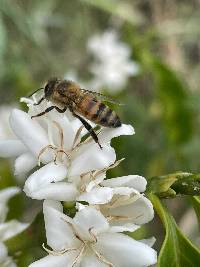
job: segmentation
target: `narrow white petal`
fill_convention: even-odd
[[[156,240],[155,237],[150,237],[152,238],[140,240],[140,242],[142,242],[150,247],[151,247],[155,244]]]
[[[82,209],[78,212],[76,214],[74,218],[74,222],[79,229],[80,233],[83,237],[84,234],[87,238],[91,239],[90,229],[94,235],[108,230],[109,229],[109,225],[106,219],[101,213],[101,212],[91,207],[87,207],[83,209]]]
[[[55,121],[50,121],[49,124],[49,132],[51,132],[52,138],[54,145],[58,146],[59,148],[61,145],[61,132],[59,131],[62,131],[63,137],[63,146],[67,152],[68,151],[72,148],[72,147],[76,133],[78,129],[74,129],[73,125],[72,124],[67,117],[68,116],[62,116],[58,115]]]
[[[133,224],[129,223],[122,225],[116,226],[112,226],[112,222],[111,225],[109,232],[117,233],[126,232],[133,232],[140,228],[140,226]]]
[[[32,119],[31,118],[28,114],[20,110],[16,109],[14,109],[11,114],[10,119],[10,123],[12,128],[16,135],[33,154],[37,157],[42,149],[50,144],[49,143],[49,142],[47,134],[45,131],[39,124],[36,120]],[[46,162],[51,160],[53,156],[52,153],[44,153],[41,157],[42,160]]]
[[[125,195],[129,196],[132,194],[130,193],[134,193],[133,192],[137,194],[138,193],[139,195],[139,192],[135,191],[133,188],[127,187],[116,187],[112,190],[114,190],[114,194],[117,195],[122,195],[127,196]]]
[[[117,137],[123,135],[133,135],[135,133],[134,128],[130,125],[122,124],[122,126],[121,127],[113,128],[103,128],[99,135],[98,136],[99,140],[101,144],[105,144],[110,142],[112,138]]]
[[[92,180],[86,187],[86,191],[88,192],[92,190],[92,189],[98,185],[105,179],[106,175],[105,171],[104,173],[98,175],[96,179],[95,177],[95,180]]]
[[[29,193],[29,197],[30,197],[33,199],[39,199],[37,200],[48,199],[62,201],[75,201],[78,194],[78,191],[75,185],[71,183],[61,182],[59,182],[55,183],[51,183],[47,185],[46,185],[42,188],[37,188],[39,189],[31,192],[24,192]]]
[[[24,145],[20,140],[2,140],[4,141],[0,141],[0,157],[7,158],[12,157],[16,157],[20,155],[26,151],[27,151],[27,149]]]
[[[116,159],[116,155],[114,150],[112,147],[104,145],[102,150],[99,148],[97,144],[90,145],[86,144],[88,145],[83,145],[83,146],[77,154],[72,162],[70,170],[70,176],[74,176],[89,172],[89,171],[102,169],[114,163]]]
[[[18,234],[24,230],[29,226],[29,224],[23,223],[21,223],[16,220],[11,220],[11,221],[1,224],[0,225],[0,240],[5,241],[10,238]]]
[[[103,204],[107,203],[112,199],[113,195],[113,189],[111,188],[105,187],[101,187],[99,188],[95,188],[93,189],[89,192],[82,193],[77,199],[79,201],[85,201],[89,203],[90,204]]]
[[[60,250],[74,247],[74,246],[77,241],[72,230],[71,225],[63,220],[63,218],[67,217],[62,212],[62,206],[60,202],[51,200],[45,200],[43,205],[43,209],[45,222],[46,235],[47,239],[47,243],[52,249],[56,250]]]
[[[67,253],[61,256],[57,256],[49,255],[39,260],[34,262],[27,267],[71,267],[74,259],[75,259],[77,253],[73,252],[69,252],[71,253]],[[73,267],[78,267],[77,265]]]
[[[7,257],[8,253],[6,246],[4,244],[0,242],[0,263],[2,261]]]
[[[108,208],[106,212],[106,215],[109,216],[121,216],[129,218],[126,220],[135,224],[143,224],[148,222],[153,219],[154,214],[153,207],[151,203],[148,199],[141,195],[140,194],[139,199],[137,196],[136,200],[131,203],[128,202],[128,200],[123,202],[124,201],[121,201],[121,205],[113,208]],[[124,220],[120,221],[123,222],[123,221]],[[125,220],[124,223],[126,222]]]
[[[103,186],[114,187],[130,187],[135,189],[140,192],[144,192],[146,190],[146,186],[147,182],[145,178],[141,176],[137,175],[127,175],[129,176],[125,176],[114,178],[108,179],[103,181],[102,184]]]
[[[63,180],[67,175],[67,170],[65,166],[63,165],[57,165],[53,162],[46,165],[35,172],[26,180],[24,188],[24,192],[28,195],[30,195],[34,192],[41,189],[48,185],[52,182],[55,182]]]
[[[104,263],[99,259],[97,257],[94,253],[92,255],[91,252],[88,256],[88,254],[84,255],[84,256],[81,261],[81,267],[108,267],[108,265]]]
[[[106,233],[98,235],[98,242],[94,246],[98,252],[99,252],[109,261],[115,266],[120,267],[128,267],[132,266],[139,267],[144,267],[152,265],[157,262],[157,258],[156,251],[141,242],[135,240],[125,235],[116,233]]]
[[[15,175],[23,175],[27,173],[31,170],[36,166],[37,166],[37,160],[35,156],[33,156],[33,154],[29,152],[26,152],[19,156],[15,161]]]
[[[5,221],[9,210],[7,206],[8,205],[3,204],[5,203],[0,203],[0,224],[4,222]]]
[[[21,191],[19,187],[10,187],[5,189],[4,189],[0,191],[0,203],[7,203],[8,200],[17,194]]]
[[[3,223],[5,220],[7,216],[8,210],[9,210],[7,206],[7,202],[10,201],[8,200],[17,194],[21,191],[20,188],[16,187],[10,187],[5,189],[4,189],[0,191],[0,223]]]

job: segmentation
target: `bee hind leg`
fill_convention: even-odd
[[[78,115],[73,112],[73,115],[81,121],[85,128],[86,128],[93,139],[99,146],[102,150],[102,147],[100,143],[99,142],[97,135],[90,124],[84,119]]]

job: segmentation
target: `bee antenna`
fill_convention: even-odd
[[[44,90],[44,88],[40,88],[36,90],[27,97],[29,98],[37,92],[41,90]]]

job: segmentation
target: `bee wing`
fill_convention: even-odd
[[[97,92],[88,90],[86,89],[81,89],[82,92],[91,94],[98,98],[99,98],[103,101],[109,102],[117,105],[124,105],[124,104],[117,101],[109,97]]]

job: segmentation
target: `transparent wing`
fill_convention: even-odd
[[[117,105],[124,105],[124,104],[117,101],[109,97],[97,92],[88,90],[86,89],[82,89],[80,90],[84,93],[88,93],[91,94],[100,99],[103,101],[109,102]]]

